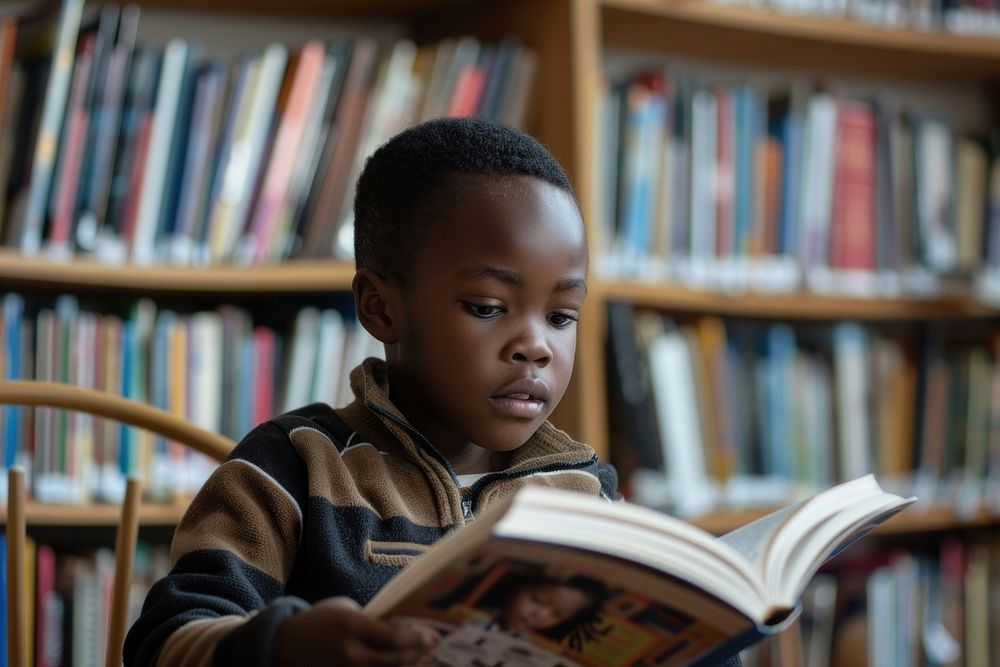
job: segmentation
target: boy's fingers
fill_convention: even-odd
[[[362,647],[351,656],[353,664],[359,664],[390,667],[398,667],[402,665],[418,665],[425,654],[422,650],[414,649],[397,650],[393,649],[378,649],[370,647]]]
[[[419,649],[426,644],[423,634],[413,627],[395,625],[362,613],[352,614],[352,628],[363,642],[374,648],[389,650],[397,649],[402,650]],[[361,606],[354,600],[347,597],[341,596],[326,600],[321,604],[354,612],[362,612]]]
[[[349,597],[343,596],[338,596],[324,600],[321,604],[325,606],[329,606],[338,607],[351,610],[360,610],[361,608],[358,602]]]
[[[422,634],[410,627],[394,625],[378,619],[367,617],[358,627],[359,637],[370,646],[388,650],[420,649],[424,644]]]

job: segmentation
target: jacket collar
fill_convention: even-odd
[[[350,384],[356,400],[338,412],[348,425],[372,440],[372,444],[384,451],[398,451],[401,447],[414,456],[419,449],[432,455],[454,475],[452,467],[410,423],[389,398],[389,386],[386,364],[382,359],[369,358],[350,373]],[[570,438],[566,433],[545,421],[521,447],[514,451],[509,470],[523,470],[570,462],[577,463],[594,459],[595,455],[591,448]]]

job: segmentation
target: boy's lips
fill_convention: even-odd
[[[549,400],[549,389],[545,381],[535,378],[523,378],[509,384],[490,397],[492,403],[504,413],[510,416],[521,418],[535,418],[542,412],[544,405]]]

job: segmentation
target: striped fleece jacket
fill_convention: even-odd
[[[448,532],[460,528],[493,503],[530,483],[616,497],[617,476],[610,465],[599,463],[593,451],[546,422],[514,454],[509,469],[484,476],[472,486],[461,491],[454,469],[388,400],[385,364],[371,358],[350,374],[355,401],[339,410],[318,403],[280,416],[253,429],[207,481],[178,525],[171,547],[172,571],[149,591],[140,616],[125,639],[125,665],[270,665],[274,635],[281,622],[314,601],[343,594],[365,604],[395,573]]]

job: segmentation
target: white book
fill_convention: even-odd
[[[279,44],[272,44],[265,51],[262,58],[252,66],[253,71],[248,80],[246,101],[240,110],[232,143],[224,160],[226,166],[221,176],[222,182],[209,219],[209,251],[212,261],[218,262],[232,257],[248,216],[249,206],[267,142],[268,134],[287,60],[287,48]]]
[[[916,167],[915,171],[916,217],[923,263],[932,271],[938,273],[951,271],[957,266],[958,250],[952,216],[954,199],[953,166],[953,137],[946,123],[932,119],[925,119],[915,124],[914,141]]]
[[[884,492],[871,475],[823,491],[802,504],[785,508],[720,537],[646,507],[563,490],[529,485],[477,514],[473,524],[452,532],[396,575],[366,606],[366,612],[399,623],[435,632],[434,662],[449,665],[501,664],[542,666],[599,664],[614,667],[643,664],[668,667],[720,665],[741,649],[785,628],[796,618],[801,593],[822,564],[873,527],[914,501]],[[530,601],[540,595],[572,600],[569,623],[555,623],[532,613]]]
[[[216,311],[200,311],[190,317],[190,342],[188,350],[189,364],[189,392],[190,420],[195,424],[211,432],[222,432],[223,366],[223,351],[225,344],[221,314]],[[181,493],[197,493],[216,464],[208,457],[192,450],[185,450],[184,474],[181,479],[180,488]]]
[[[156,258],[156,243],[171,150],[181,97],[181,88],[187,66],[190,45],[183,39],[172,39],[165,48],[162,67],[157,89],[153,123],[142,183],[142,189],[132,242],[131,253],[133,261],[138,264],[148,264]]]
[[[657,417],[666,465],[667,483],[674,497],[674,505],[679,516],[692,515],[707,510],[716,500],[716,494],[708,475],[704,452],[704,443],[697,403],[697,393],[688,343],[683,334],[671,325],[663,333],[651,342],[649,349],[649,360]]]
[[[330,405],[336,405],[340,379],[349,370],[342,367],[344,354],[345,328],[343,317],[339,311],[331,308],[323,311],[320,316],[316,369],[310,402],[321,402]]]
[[[310,401],[316,366],[320,318],[320,311],[312,306],[301,309],[296,317],[291,340],[290,358],[285,385],[286,389],[285,393],[283,411],[289,411],[307,405]]]
[[[716,257],[716,196],[717,130],[717,105],[714,95],[705,90],[698,90],[692,96],[691,104],[690,203],[690,252],[692,261],[708,262]]]
[[[850,479],[872,472],[873,466],[871,449],[871,411],[868,400],[870,387],[869,370],[871,362],[867,332],[857,323],[846,322],[835,325],[833,333],[833,354],[837,428],[840,466],[839,474],[841,479]]]
[[[828,240],[832,221],[837,112],[836,102],[831,94],[820,92],[813,95],[808,102],[805,125],[804,142],[799,220],[801,227],[799,237],[800,242],[799,255],[805,271],[828,265]]]
[[[221,400],[223,395],[222,368],[224,342],[221,315],[215,311],[200,311],[191,316],[191,335],[192,339],[189,351],[191,381],[190,386],[191,421],[204,429],[215,432],[221,431]]]
[[[71,424],[67,455],[71,457],[70,480],[76,502],[83,503],[91,500],[98,485],[99,471],[95,463],[95,420],[93,415],[84,411],[74,411],[67,416]],[[74,328],[74,336],[70,343],[75,363],[71,377],[71,384],[91,389],[97,388],[97,373],[98,319],[95,313],[83,311],[77,316]]]

